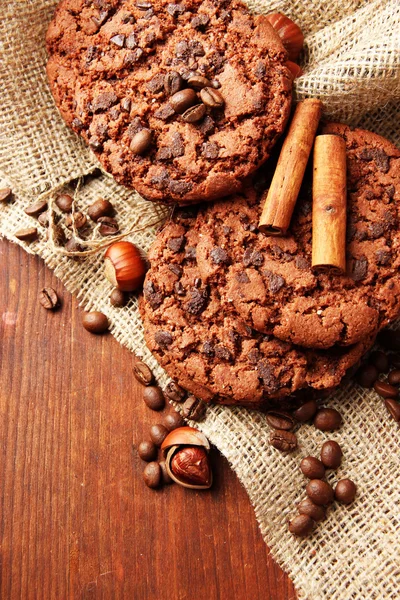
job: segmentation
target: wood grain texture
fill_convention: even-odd
[[[190,492],[174,485],[155,491],[146,488],[142,480],[143,465],[133,447],[147,437],[149,426],[159,421],[159,416],[148,409],[141,400],[141,388],[131,373],[131,355],[109,335],[96,337],[84,330],[80,322],[81,313],[75,301],[40,260],[3,240],[0,244],[0,340],[0,472],[1,598],[53,600],[75,599],[192,600],[294,600],[296,596],[291,582],[272,560],[262,539],[248,497],[223,457],[214,452],[215,484],[210,492]],[[38,293],[45,286],[55,287],[62,299],[62,308],[54,313],[45,310],[38,304]]]

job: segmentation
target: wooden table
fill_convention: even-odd
[[[160,419],[141,402],[141,389],[131,374],[131,355],[110,336],[95,337],[81,327],[81,313],[76,302],[40,260],[3,240],[0,244],[1,287],[0,354],[1,442],[0,476],[1,488],[1,598],[5,600],[28,599],[51,600],[79,599],[180,600],[294,600],[296,596],[292,584],[271,558],[260,534],[248,497],[224,458],[214,453],[215,484],[210,492],[192,492],[174,485],[155,491],[146,488],[142,480],[143,465],[133,446],[148,436],[149,426]],[[45,286],[53,286],[62,298],[62,308],[54,313],[45,310],[38,304],[38,293]]]

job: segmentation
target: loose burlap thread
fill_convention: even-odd
[[[400,598],[400,529],[399,428],[389,417],[382,402],[373,391],[366,391],[349,382],[328,400],[329,406],[339,408],[344,418],[344,425],[339,432],[329,435],[342,445],[345,454],[342,466],[327,477],[331,481],[343,477],[354,479],[358,486],[357,500],[349,507],[334,504],[326,519],[306,541],[293,538],[287,531],[287,519],[295,513],[295,505],[304,495],[304,480],[298,468],[299,460],[308,454],[317,455],[327,435],[306,424],[298,430],[299,449],[287,457],[268,445],[269,430],[261,413],[240,408],[208,407],[206,421],[199,426],[227,458],[249,494],[263,535],[277,561],[293,579],[300,598],[328,600],[383,600]],[[83,209],[100,196],[113,201],[123,232],[135,224],[142,227],[165,214],[165,209],[146,202],[133,191],[125,190],[104,173],[96,174],[99,165],[91,153],[64,125],[55,108],[46,82],[44,36],[57,0],[10,1],[3,2],[0,35],[2,101],[0,108],[0,178],[14,190],[14,200],[0,207],[0,234],[21,245],[29,252],[40,255],[85,309],[97,309],[107,314],[112,324],[111,330],[116,339],[150,364],[162,384],[168,380],[145,346],[136,298],[132,298],[124,309],[113,309],[109,303],[110,284],[104,279],[102,252],[79,262],[55,252],[44,239],[44,229],[39,225],[40,239],[29,246],[14,237],[15,230],[34,225],[33,220],[24,213],[24,208],[42,193],[52,193],[62,188],[73,191],[72,180],[95,173],[84,179],[78,193],[78,208]],[[400,3],[396,0],[326,2],[322,0],[298,1],[256,0],[248,2],[254,12],[282,11],[299,23],[306,35],[304,75],[296,81],[295,94],[298,99],[316,95],[324,101],[328,117],[371,129],[400,144],[399,102],[400,96]],[[147,251],[155,235],[154,226],[129,235],[130,239]]]

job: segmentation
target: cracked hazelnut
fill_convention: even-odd
[[[209,462],[208,452],[210,448],[208,440],[202,433],[191,427],[181,427],[172,431],[165,439],[161,447],[166,457],[165,462],[167,471],[172,480],[184,487],[191,489],[208,489],[212,484],[212,474]]]

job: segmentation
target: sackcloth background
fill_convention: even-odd
[[[268,445],[269,431],[262,414],[240,408],[209,407],[201,429],[227,458],[249,494],[263,535],[276,560],[291,575],[300,597],[312,600],[387,600],[400,598],[400,431],[376,394],[349,383],[328,400],[330,406],[339,408],[344,418],[344,426],[332,436],[345,449],[342,467],[330,478],[351,477],[358,485],[358,498],[350,508],[334,504],[326,519],[309,539],[299,540],[288,534],[287,521],[304,495],[304,481],[298,466],[300,459],[309,454],[317,455],[327,435],[306,424],[298,431],[299,449],[286,457]],[[95,172],[94,177],[85,178],[77,193],[77,207],[82,209],[99,197],[108,198],[116,207],[118,221],[124,231],[135,225],[143,229],[128,237],[146,251],[154,238],[155,226],[148,225],[167,212],[115,183],[109,176],[97,170],[99,165],[91,153],[63,123],[54,105],[46,80],[45,32],[58,0],[2,0],[0,27],[0,177],[15,193],[13,202],[0,205],[0,234],[42,258],[86,309],[97,309],[107,314],[112,324],[111,331],[118,341],[149,363],[163,385],[168,379],[146,348],[135,297],[124,309],[113,309],[109,303],[110,285],[103,276],[103,251],[85,260],[76,261],[55,252],[44,239],[45,230],[38,225],[41,235],[37,242],[27,245],[15,239],[14,232],[21,228],[36,225],[22,210],[39,195],[47,192],[49,196],[77,178]],[[400,144],[400,0],[284,1],[254,0],[247,2],[253,11],[263,13],[281,11],[296,21],[305,33],[304,75],[295,82],[295,98],[317,96],[324,101],[327,117],[370,129]]]

